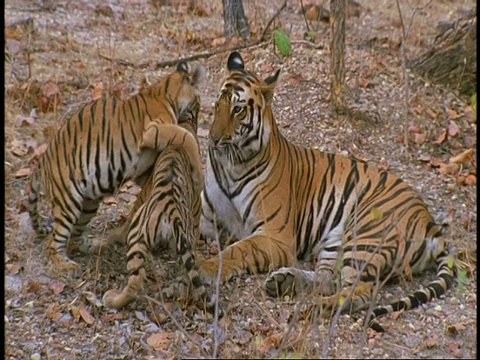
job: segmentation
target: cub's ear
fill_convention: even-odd
[[[177,72],[181,72],[188,73],[188,67],[186,63],[187,62],[181,61],[180,61],[177,66],[176,70]]]
[[[197,87],[204,82],[207,78],[207,71],[205,67],[201,65],[197,65],[194,70],[191,76],[191,82],[192,86]]]
[[[227,67],[229,71],[240,70],[244,70],[244,62],[240,54],[236,51],[233,51],[229,56],[227,63]]]
[[[265,99],[265,101],[269,104],[273,101],[274,90],[280,73],[280,69],[278,69],[275,73],[267,77],[264,81],[265,84],[261,87],[261,90]]]

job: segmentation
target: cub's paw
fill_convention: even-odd
[[[108,242],[104,239],[99,239],[95,237],[92,237],[84,235],[77,239],[69,242],[69,245],[68,249],[70,254],[77,250],[84,254],[99,254],[108,246]]]
[[[127,234],[128,230],[128,226],[121,226],[119,227],[111,230],[111,231],[108,237],[108,245],[126,244]]]
[[[55,267],[56,271],[60,273],[64,273],[75,274],[79,269],[80,268],[78,264],[74,261],[68,258],[65,254],[52,254],[50,255],[50,259]]]

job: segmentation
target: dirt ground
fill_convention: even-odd
[[[6,29],[5,88],[5,359],[71,359],[278,358],[477,358],[476,238],[477,224],[476,195],[476,122],[470,102],[409,74],[409,99],[406,103],[400,44],[402,28],[395,0],[360,1],[360,15],[347,18],[347,79],[351,92],[348,103],[371,115],[368,119],[345,119],[333,116],[329,108],[329,52],[330,28],[327,22],[305,21],[292,0],[272,24],[272,28],[283,28],[292,39],[292,55],[283,59],[271,40],[241,51],[248,67],[265,76],[280,67],[282,71],[274,102],[274,112],[284,134],[295,143],[358,158],[399,174],[423,196],[436,220],[449,224],[449,243],[465,270],[445,297],[410,312],[393,314],[380,320],[387,332],[380,334],[363,330],[363,313],[313,322],[295,319],[297,299],[269,299],[261,288],[266,275],[243,276],[221,287],[219,304],[226,314],[218,323],[199,312],[184,298],[175,259],[160,258],[145,296],[120,311],[104,309],[100,299],[106,290],[126,285],[125,247],[107,248],[100,256],[75,254],[74,259],[81,264],[82,274],[72,279],[52,270],[43,249],[44,242],[35,235],[24,207],[26,178],[52,132],[70,115],[92,99],[107,93],[123,97],[135,94],[143,83],[150,83],[172,70],[160,63],[243,43],[224,44],[221,2],[198,1],[191,7],[179,2],[133,0],[123,1],[7,1],[5,7],[6,24],[29,18],[33,19]],[[426,50],[434,39],[439,22],[453,21],[475,5],[473,1],[433,1],[423,10],[427,2],[399,0],[408,32],[404,51],[408,59]],[[203,85],[199,132],[203,160],[218,87],[225,72],[228,51],[194,61],[207,67],[210,79]],[[104,237],[125,219],[139,189],[127,183],[116,196],[106,199],[91,226],[91,236]],[[280,0],[244,1],[253,39],[259,38],[268,21],[284,3]],[[410,281],[393,282],[380,291],[379,303],[408,294],[428,282],[434,274],[427,273]],[[405,125],[409,140],[408,149],[402,144]],[[212,249],[211,244],[200,245],[207,255]],[[311,41],[304,41],[308,23]]]

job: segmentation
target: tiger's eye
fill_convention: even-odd
[[[233,114],[236,114],[240,113],[243,109],[243,107],[239,106],[234,106],[233,110]]]

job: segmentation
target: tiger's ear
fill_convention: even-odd
[[[207,71],[205,67],[201,65],[197,65],[193,72],[191,76],[191,82],[192,86],[197,87],[206,80],[207,76]]]
[[[233,51],[229,56],[227,63],[227,67],[229,71],[240,70],[244,70],[244,62],[240,54],[236,51]]]
[[[188,73],[188,67],[186,63],[187,62],[181,61],[180,61],[177,66],[176,70],[177,72],[181,72]]]
[[[264,81],[265,85],[261,87],[262,92],[264,97],[267,104],[270,104],[273,99],[274,91],[280,72],[279,68],[275,73],[267,77]]]

